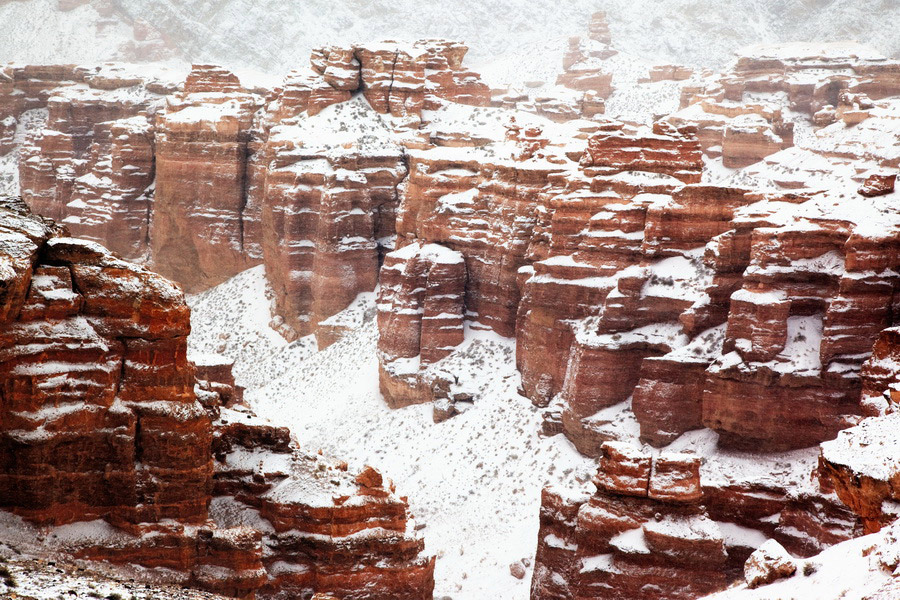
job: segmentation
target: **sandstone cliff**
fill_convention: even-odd
[[[423,556],[424,542],[412,533],[406,501],[371,467],[354,477],[343,464],[300,451],[286,430],[267,425],[239,406],[240,395],[225,364],[206,364],[197,369],[187,358],[189,312],[180,289],[160,276],[117,258],[97,243],[68,237],[60,227],[31,213],[17,201],[3,200],[0,209],[2,296],[0,303],[0,388],[3,412],[0,431],[0,507],[50,529],[82,523],[46,546],[45,551],[71,553],[80,558],[148,568],[180,583],[238,597],[276,598],[325,591],[347,598],[431,598],[434,559]]]

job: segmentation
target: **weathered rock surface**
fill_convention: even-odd
[[[230,72],[208,65],[194,65],[182,93],[167,97],[165,109],[158,118],[156,140],[157,173],[152,226],[150,234],[153,265],[160,273],[182,283],[190,291],[198,291],[219,283],[254,264],[258,259],[258,228],[251,225],[253,206],[247,206],[245,195],[248,164],[248,146],[254,115],[264,102],[263,97],[242,91],[239,80]]]
[[[713,514],[706,505],[709,499],[699,471],[699,458],[691,455],[661,455],[656,458],[626,444],[608,443],[603,445],[599,470],[594,482],[598,490],[588,496],[568,497],[547,489],[543,492],[537,562],[532,588],[532,598],[693,598],[723,588],[732,579],[742,573],[743,563],[752,550],[748,545],[752,535],[735,536],[735,531],[747,531],[726,516]]]
[[[900,342],[897,337],[899,330],[895,327],[884,330],[875,345],[872,356],[863,366],[861,373],[864,403],[869,417],[856,426],[840,432],[836,439],[821,444],[820,468],[844,503],[862,518],[867,533],[875,532],[896,520],[897,514],[891,507],[900,499],[900,449],[897,444],[895,431],[900,414],[896,412],[897,387],[900,382],[900,364],[897,360]]]
[[[426,390],[427,384],[422,378],[422,370],[429,365],[449,355],[464,339],[464,302],[467,279],[465,262],[462,254],[439,245],[414,242],[387,255],[382,269],[378,300],[378,326],[382,334],[379,339],[379,367],[381,392],[387,403],[394,407],[432,400],[433,396]]]
[[[611,37],[605,12],[593,13],[589,27],[589,35],[587,40],[577,37],[569,38],[569,46],[563,61],[563,72],[557,79],[557,84],[578,90],[595,92],[600,98],[606,98],[612,93],[612,73],[607,72],[602,61],[618,53],[611,46]]]
[[[593,487],[572,489],[547,488],[543,491],[535,571],[531,598],[694,598],[726,587],[729,583],[743,578],[747,559],[769,537],[799,556],[808,556],[857,535],[862,531],[854,514],[842,506],[838,498],[814,485],[815,451],[799,456],[766,457],[724,453],[705,456],[702,466],[699,455],[673,452],[650,453],[627,443],[606,443],[601,446],[599,469]],[[772,478],[766,465],[787,464],[790,475]]]
[[[771,583],[779,579],[793,575],[797,569],[797,565],[783,547],[774,540],[769,540],[755,551],[746,562],[744,568],[744,575],[748,586],[752,588]]]
[[[33,216],[21,202],[0,200],[0,393],[3,413],[0,419],[0,507],[46,528],[101,519],[110,525],[71,528],[57,549],[80,558],[165,570],[180,583],[236,597],[279,598],[326,591],[344,598],[431,598],[434,560],[423,555],[424,542],[414,534],[405,499],[396,495],[392,484],[370,468],[355,478],[343,464],[299,451],[286,430],[267,425],[236,405],[241,401],[227,362],[204,360],[198,370],[187,358],[189,311],[180,288],[150,271],[117,258],[99,244],[63,236],[65,232],[50,221]]]
[[[265,259],[289,336],[315,332],[318,323],[345,308],[361,291],[373,291],[381,259],[393,246],[395,212],[399,201],[397,188],[406,176],[404,150],[392,130],[396,128],[415,141],[423,110],[436,110],[448,104],[488,105],[491,95],[477,74],[462,66],[467,46],[443,40],[422,40],[411,44],[391,42],[314,50],[309,71],[293,71],[277,90],[246,89],[233,73],[213,65],[194,65],[180,92],[174,82],[119,65],[105,65],[96,69],[69,66],[5,68],[0,79],[0,143],[4,152],[10,147],[19,117],[26,111],[49,107],[48,126],[31,136],[23,147],[20,178],[24,198],[37,212],[66,222],[75,234],[105,243],[123,257],[145,261],[192,292],[205,289]],[[310,119],[334,104],[349,104],[340,111],[364,110],[391,116],[374,131],[341,132],[331,118]],[[363,101],[346,102],[359,90],[372,108]]]
[[[163,95],[174,92],[173,74],[163,71],[158,75],[137,76],[123,65],[109,64],[98,67],[54,67],[13,69],[9,98],[18,99],[13,115],[20,117],[26,111],[47,110],[46,126],[32,131],[25,140],[20,157],[20,178],[23,197],[32,209],[41,214],[64,222],[75,235],[104,243],[121,256],[134,259],[144,258],[148,250],[147,242],[153,181],[155,174],[153,118],[163,101]]]
[[[341,133],[325,114],[313,119],[285,120],[270,129],[265,143],[258,152],[266,169],[261,175],[257,194],[261,197],[263,254],[269,280],[275,292],[276,308],[297,336],[316,332],[320,323],[348,306],[360,293],[374,290],[383,256],[393,248],[396,209],[399,203],[399,188],[406,175],[402,146],[392,140],[392,133],[363,102],[355,100],[330,108],[344,125]],[[280,101],[282,108],[289,102],[285,95]]]

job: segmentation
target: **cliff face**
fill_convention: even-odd
[[[132,70],[113,64],[99,67],[27,67],[11,69],[10,98],[16,101],[10,113],[13,125],[27,111],[46,111],[46,125],[29,133],[21,150],[19,173],[23,197],[32,209],[43,215],[65,222],[74,235],[104,243],[124,258],[143,259],[148,251],[148,233],[152,192],[155,173],[153,119],[165,95],[175,91],[174,74],[162,71],[157,75],[136,76]]]
[[[189,331],[188,312],[178,288],[160,277],[116,258],[98,244],[57,236],[54,226],[7,205],[3,205],[4,259],[8,266],[3,328],[4,494],[2,505],[41,523],[56,525],[101,517],[123,526],[172,518],[194,524],[205,520],[211,474],[210,421],[193,395],[193,370],[186,357],[186,338]]]
[[[67,237],[50,221],[33,216],[22,204],[5,199],[0,206],[2,294],[0,298],[0,391],[0,507],[48,528],[101,519],[110,526],[86,525],[47,550],[71,553],[80,558],[168,570],[181,583],[239,597],[275,598],[325,591],[349,598],[430,598],[434,560],[423,556],[423,540],[411,534],[406,501],[371,467],[354,477],[343,465],[299,450],[286,431],[262,423],[238,404],[240,396],[226,365],[203,365],[198,375],[186,356],[189,312],[179,288],[158,275],[117,258],[99,244]]]
[[[343,48],[327,47],[313,51],[310,70],[292,72],[276,90],[243,87],[235,75],[214,65],[194,65],[183,87],[171,82],[172,74],[156,76],[115,64],[92,69],[77,67],[29,67],[3,70],[1,111],[3,150],[9,148],[23,112],[48,110],[47,124],[30,135],[21,151],[20,178],[24,199],[36,212],[66,223],[75,235],[104,243],[122,257],[142,260],[191,291],[206,289],[262,261],[267,265],[288,337],[316,333],[317,324],[345,308],[360,292],[373,290],[383,256],[393,248],[395,214],[399,201],[398,187],[407,175],[402,139],[415,140],[424,110],[435,111],[449,104],[488,105],[489,91],[476,74],[462,67],[466,46],[441,40],[425,40],[409,44],[388,42]],[[367,101],[346,102],[357,92]],[[345,129],[348,122],[357,123],[352,135]]]
[[[0,79],[1,109],[16,117],[46,107],[48,123],[25,144],[20,175],[28,204],[125,256],[141,258],[192,291],[212,286],[256,263],[264,263],[285,337],[317,334],[323,347],[337,335],[328,319],[377,286],[379,386],[389,407],[435,401],[435,421],[476,400],[455,378],[453,356],[472,334],[514,337],[522,394],[544,413],[544,434],[564,434],[582,454],[599,459],[595,488],[544,491],[533,598],[691,598],[738,579],[744,562],[763,537],[773,537],[794,554],[808,555],[893,520],[894,463],[872,466],[868,448],[892,429],[893,398],[882,393],[894,383],[898,234],[895,143],[900,127],[896,63],[852,45],[749,48],[725,74],[687,73],[675,67],[654,70],[645,85],[679,82],[683,108],[644,126],[603,117],[587,105],[611,93],[606,61],[614,55],[602,14],[594,17],[588,41],[572,41],[559,82],[583,94],[578,110],[550,101],[494,99],[479,78],[462,66],[465,46],[437,40],[318,48],[308,71],[293,71],[277,89],[249,88],[218,66],[195,65],[181,91],[110,66],[91,71],[72,67],[6,69]],[[276,598],[322,590],[343,597],[427,597],[434,567],[409,527],[406,503],[372,470],[353,478],[338,466],[298,452],[284,433],[231,406],[238,394],[227,375],[210,368],[198,379],[184,355],[186,310],[176,287],[88,242],[57,237],[54,227],[13,208],[3,315],[7,348],[5,506],[37,522],[60,526],[82,514],[106,520],[129,535],[106,549],[84,542],[83,556],[173,568],[189,583],[228,593]]]
[[[276,293],[276,307],[296,336],[317,333],[318,324],[347,307],[359,294],[375,289],[379,267],[385,253],[392,249],[399,187],[406,175],[403,148],[392,139],[393,133],[372,111],[356,100],[332,107],[318,119],[283,121],[269,129],[267,140],[260,151],[268,168],[263,174],[258,192],[261,197],[264,258],[270,281]],[[279,101],[283,111],[288,100],[286,90]],[[346,131],[339,131],[331,121],[336,117]]]
[[[193,68],[182,92],[167,98],[165,109],[158,118],[156,136],[157,175],[150,242],[153,264],[160,273],[182,283],[190,291],[197,291],[219,283],[254,264],[259,258],[259,218],[247,204],[245,191],[247,174],[249,133],[255,113],[265,101],[261,96],[245,92],[234,74],[211,66],[200,65]]]

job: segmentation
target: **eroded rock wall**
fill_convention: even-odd
[[[180,288],[160,276],[116,257],[97,243],[72,238],[51,221],[33,216],[20,201],[0,200],[0,405],[0,507],[48,528],[92,521],[90,526],[70,528],[61,541],[48,542],[48,551],[146,569],[180,583],[238,597],[279,598],[325,592],[354,598],[431,598],[434,560],[424,555],[424,541],[414,534],[406,502],[378,472],[368,467],[354,477],[344,464],[301,452],[287,431],[263,423],[240,404],[240,394],[226,363],[207,362],[197,371],[186,355],[190,313]]]

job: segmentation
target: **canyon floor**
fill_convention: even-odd
[[[370,464],[397,481],[399,493],[409,496],[412,514],[423,523],[427,550],[437,556],[435,597],[518,599],[528,598],[531,568],[522,580],[510,575],[511,563],[533,564],[541,488],[548,483],[578,479],[588,483],[596,468],[593,461],[580,455],[562,435],[546,438],[539,436],[541,415],[531,402],[517,393],[518,377],[514,362],[514,341],[487,332],[469,331],[469,361],[459,372],[477,382],[484,395],[471,409],[443,423],[434,423],[430,403],[393,410],[385,405],[378,388],[373,294],[366,294],[340,317],[358,322],[356,330],[319,353],[311,336],[289,344],[269,326],[273,317],[263,267],[256,267],[215,288],[191,298],[192,316],[191,353],[219,353],[235,360],[236,383],[246,386],[245,398],[258,415],[290,428],[305,449],[320,449],[358,465]],[[625,421],[622,428],[635,425]]]

